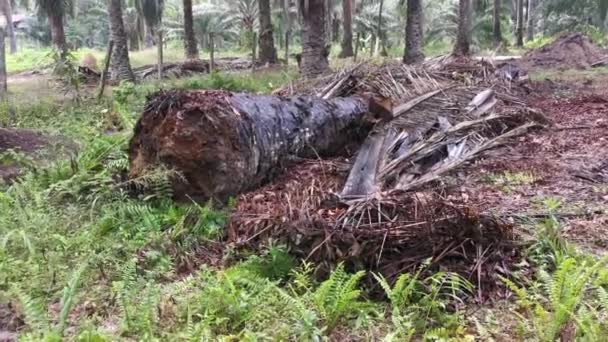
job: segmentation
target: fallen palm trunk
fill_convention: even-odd
[[[197,60],[180,63],[167,63],[163,64],[162,71],[163,77],[168,78],[179,78],[193,76],[199,74],[206,74],[210,72],[210,65],[209,61]],[[214,60],[214,71],[228,71],[249,70],[251,67],[251,59],[245,58],[223,58]],[[134,69],[134,73],[138,79],[158,78],[158,67],[155,63],[154,65],[146,65]]]
[[[223,202],[230,197],[255,188],[274,177],[279,171],[283,163],[292,157],[304,157],[325,156],[341,152],[346,145],[365,136],[376,118],[368,112],[373,111],[378,115],[388,115],[374,100],[358,97],[325,100],[314,97],[299,97],[289,98],[270,96],[259,96],[218,91],[168,91],[157,94],[150,99],[135,129],[135,134],[131,141],[129,151],[132,177],[139,177],[160,164],[165,164],[183,176],[174,178],[174,190],[177,197],[189,196],[200,200],[213,199]]]

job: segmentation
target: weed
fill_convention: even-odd
[[[517,172],[505,171],[499,174],[492,174],[488,176],[488,182],[496,185],[503,191],[508,193],[513,191],[514,188],[520,186],[525,185],[529,185],[535,183],[538,179],[535,175],[530,172]]]

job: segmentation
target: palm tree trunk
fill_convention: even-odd
[[[535,12],[535,0],[528,0],[528,8],[527,13],[528,11],[527,30],[527,41],[533,41],[534,39],[534,30],[535,22],[534,18]]]
[[[417,63],[423,61],[425,57],[422,51],[423,35],[423,28],[422,24],[423,10],[421,0],[407,0],[407,12],[406,35],[406,43],[405,52],[403,60],[404,63],[409,64]]]
[[[327,57],[327,50],[325,44],[325,34],[326,20],[325,5],[324,0],[298,0],[300,9],[303,19],[303,48],[301,64],[301,72],[306,77],[315,77],[329,70],[329,65]]]
[[[65,36],[63,18],[63,13],[60,11],[55,11],[50,9],[46,12],[50,23],[52,42],[56,49],[60,51],[63,57],[67,52],[67,46]]]
[[[145,30],[144,39],[144,44],[145,48],[152,48],[154,45],[153,29],[150,25],[146,24],[144,24],[144,32]]]
[[[523,4],[523,0],[517,0],[517,14],[516,35],[516,46],[519,47],[523,47],[523,23],[524,19]]]
[[[502,44],[503,40],[501,26],[501,0],[494,0],[493,13],[493,38],[495,47],[499,47]]]
[[[459,0],[459,16],[458,29],[456,43],[454,49],[453,54],[459,56],[466,56],[470,54],[470,42],[471,38],[470,36],[471,32],[472,6],[471,0]]]
[[[199,54],[197,46],[197,42],[195,36],[193,26],[193,19],[192,0],[183,0],[184,22],[184,33],[185,53],[187,59],[194,60],[199,58]]]
[[[259,10],[259,22],[260,26],[259,41],[259,62],[262,64],[275,64],[277,61],[277,54],[275,48],[271,18],[270,1],[268,0],[258,0]]]
[[[9,38],[10,44],[10,51],[9,49],[10,54],[16,53],[17,49],[16,37],[15,35],[12,17],[12,13],[11,0],[2,0],[2,13],[6,20],[6,30]]]
[[[3,28],[0,27],[0,100],[5,100],[7,96],[7,72],[6,68],[5,39],[5,34]]]
[[[345,58],[354,56],[353,50],[353,46],[352,39],[353,41],[352,20],[352,0],[342,0],[343,12],[343,37],[341,45],[341,52],[339,56],[341,58]]]
[[[130,65],[128,50],[126,33],[124,27],[122,11],[122,0],[109,0],[109,5],[108,10],[110,22],[111,39],[114,41],[114,48],[112,54],[111,61],[112,79],[117,80],[124,80],[134,82],[135,78]]]
[[[378,18],[376,30],[376,42],[374,56],[379,56],[381,47],[383,45],[382,32],[382,23],[383,9],[384,1],[380,0]]]

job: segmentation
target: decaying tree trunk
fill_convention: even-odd
[[[293,157],[309,157],[328,156],[342,152],[345,146],[366,136],[376,120],[389,116],[391,112],[373,99],[360,97],[340,98],[325,100],[315,97],[285,97],[239,94],[221,91],[166,91],[153,96],[149,101],[142,116],[138,122],[129,149],[131,178],[138,178],[161,163],[180,173],[181,177],[175,177],[173,182],[176,198],[188,197],[198,200],[212,199],[223,203],[234,195],[253,189],[270,180],[277,174],[283,163]]]

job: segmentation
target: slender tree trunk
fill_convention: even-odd
[[[326,17],[324,0],[299,0],[299,7],[303,17],[303,48],[301,66],[301,72],[306,77],[315,77],[329,70],[328,55],[324,38],[326,37],[325,30]]]
[[[534,33],[535,25],[535,19],[534,21],[535,15],[535,0],[528,0],[528,10],[527,31],[527,41],[533,41],[535,32]]]
[[[472,9],[472,5],[471,0],[459,0],[459,17],[457,37],[454,49],[453,54],[459,56],[466,56],[470,54],[471,29]]]
[[[158,61],[157,59],[158,77],[159,81],[163,80],[162,79],[163,73],[163,64],[164,56],[163,47],[164,49],[163,42],[163,33],[162,24],[160,20],[159,19],[157,30],[157,55]]]
[[[4,16],[6,20],[6,30],[9,38],[10,44],[10,54],[16,53],[17,49],[17,44],[14,29],[12,17],[12,11],[11,0],[2,0],[2,11]]]
[[[425,57],[422,51],[423,35],[423,15],[422,0],[407,0],[407,14],[405,51],[403,62],[409,64],[417,63],[423,61]]]
[[[277,61],[277,55],[274,43],[274,39],[271,19],[270,0],[258,0],[259,10],[259,22],[260,26],[259,39],[259,60],[261,64],[275,64]]]
[[[339,56],[341,58],[345,58],[354,56],[353,50],[353,46],[352,15],[352,0],[342,0],[343,12],[343,34],[341,46],[341,52]]]
[[[286,26],[284,47],[285,49],[285,63],[287,69],[289,65],[289,49],[292,26],[291,23],[291,17],[289,12],[290,0],[282,0],[282,9],[285,22]]]
[[[193,27],[193,19],[192,0],[183,0],[184,22],[184,33],[185,53],[187,59],[194,60],[199,58],[199,54],[197,44]]]
[[[502,6],[501,0],[494,0],[493,13],[493,38],[495,47],[499,47],[503,41],[501,25],[501,4]]]
[[[0,28],[0,100],[5,100],[7,97],[7,80],[6,59],[5,36],[4,28]]]
[[[144,32],[145,30],[144,39],[144,44],[145,48],[152,48],[154,45],[154,41],[153,28],[147,24],[144,24]]]
[[[332,40],[331,32],[332,22],[332,16],[331,5],[330,7],[331,0],[326,0],[324,1],[325,11],[325,42],[329,44]]]
[[[384,0],[380,0],[378,18],[376,30],[376,40],[374,56],[379,56],[380,54],[380,50],[383,44],[382,33],[382,24],[383,10]]]
[[[523,27],[524,17],[523,4],[523,0],[517,0],[517,13],[516,34],[516,46],[519,47],[523,47]]]
[[[63,15],[60,11],[54,11],[48,10],[47,14],[50,24],[52,40],[53,44],[58,51],[60,51],[63,57],[67,52],[67,47],[64,30]]]
[[[517,5],[519,0],[507,0],[510,6],[511,21],[512,23],[511,31],[515,36],[517,29],[517,10],[518,6]]]
[[[134,82],[135,78],[130,65],[128,50],[126,33],[124,27],[122,12],[122,0],[109,0],[109,8],[108,8],[110,23],[111,38],[114,43],[114,47],[112,53],[111,72],[112,70],[112,79],[117,80],[124,80]]]
[[[598,24],[601,28],[605,28],[605,23],[608,12],[608,1],[604,0],[600,0],[598,6],[598,20],[599,20]],[[534,5],[536,5],[540,3],[539,1],[533,1]],[[535,13],[536,6],[534,6],[533,9],[532,13]]]

